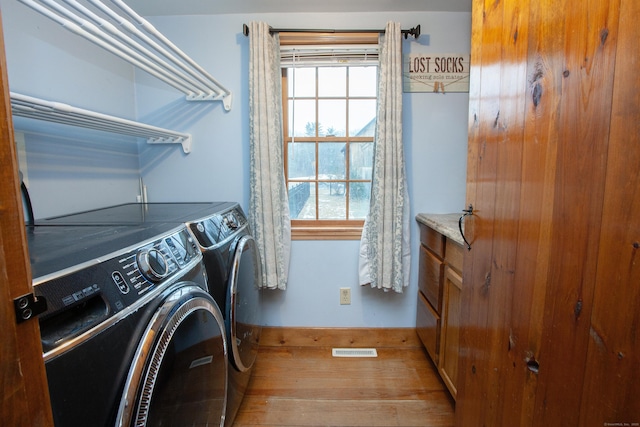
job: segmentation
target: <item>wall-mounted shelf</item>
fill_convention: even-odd
[[[146,138],[149,144],[181,144],[185,153],[190,153],[192,139],[190,134],[177,132],[146,124],[75,107],[63,103],[48,101],[12,92],[10,96],[13,115],[52,122],[137,137]]]
[[[111,7],[99,0],[86,0],[87,7],[76,0],[19,0],[24,4],[41,14],[63,26],[67,30],[86,39],[123,59],[184,93],[188,101],[222,101],[225,110],[231,110],[232,93],[143,18],[121,0],[110,0]]]

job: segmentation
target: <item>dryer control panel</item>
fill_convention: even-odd
[[[248,223],[247,219],[239,205],[236,205],[228,210],[214,214],[208,217],[188,224],[190,230],[197,240],[201,247],[208,249],[212,249],[227,242],[246,227],[248,227]]]

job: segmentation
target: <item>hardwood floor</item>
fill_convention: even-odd
[[[234,427],[265,426],[454,426],[454,404],[427,355],[418,340],[413,329],[376,330],[344,329],[293,329],[270,328],[263,331],[260,350],[244,400],[234,423]],[[334,358],[331,353],[332,347],[369,347],[377,349],[378,358]]]

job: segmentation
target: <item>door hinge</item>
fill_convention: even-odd
[[[30,293],[14,299],[14,305],[17,323],[21,323],[34,317],[36,317],[47,310],[47,304],[45,298],[41,297],[36,298],[34,294]]]

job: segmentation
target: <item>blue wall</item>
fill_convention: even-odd
[[[9,83],[11,91],[131,119],[135,117],[134,86],[134,72],[132,67],[92,44],[76,36],[15,0],[1,0]],[[20,165],[32,194],[35,217],[43,217],[114,204],[135,201],[139,185],[139,163],[135,139],[105,133],[54,125],[30,119],[14,118],[17,140],[24,142],[27,163]]]
[[[239,201],[246,210],[248,203],[248,40],[241,32],[243,24],[258,19],[280,28],[383,28],[388,20],[400,21],[405,28],[421,24],[423,35],[418,41],[406,40],[403,47],[405,52],[436,53],[468,53],[470,49],[470,13],[402,13],[282,14],[150,17],[152,23],[233,92],[233,108],[226,113],[220,103],[186,102],[182,94],[138,70],[132,71],[118,59],[110,58],[99,48],[71,40],[66,31],[43,22],[44,18],[12,0],[1,0],[4,16],[10,84],[37,96],[66,96],[65,102],[77,101],[82,107],[124,116],[135,115],[140,121],[193,134],[193,151],[186,156],[178,146],[155,146],[117,143],[114,156],[126,159],[121,177],[112,168],[99,180],[102,187],[119,178],[127,188],[120,196],[130,202],[138,193],[137,174],[143,178],[150,202],[224,200]],[[275,326],[408,327],[415,325],[418,231],[417,225],[412,220],[412,253],[411,284],[403,294],[386,293],[357,285],[358,241],[293,241],[289,286],[286,291],[269,291],[266,295],[266,324]],[[468,94],[413,93],[404,95],[404,133],[412,218],[419,212],[459,212],[465,205]],[[28,83],[47,74],[41,70],[30,70],[40,58],[22,58],[18,46],[25,31],[37,50],[61,49],[50,45],[47,40],[62,40],[65,48],[76,43],[83,49],[78,54],[77,47],[47,55],[50,67],[56,67],[56,89]],[[49,184],[46,178],[31,184],[36,188],[53,187],[54,192],[78,179],[86,168],[83,159]],[[80,188],[73,196],[104,207],[103,198],[88,188]],[[352,287],[352,305],[339,306],[339,287]],[[88,84],[79,94],[73,87],[76,73],[82,73]],[[36,166],[29,165],[29,176],[48,167],[46,152]],[[130,164],[130,150],[139,150],[139,166]],[[8,26],[6,4],[12,2],[9,11],[12,20],[24,20]],[[70,146],[62,151],[71,158],[75,150]],[[38,194],[40,206],[51,202]],[[33,146],[27,143],[27,155],[33,156]],[[105,86],[107,81],[116,87]]]

